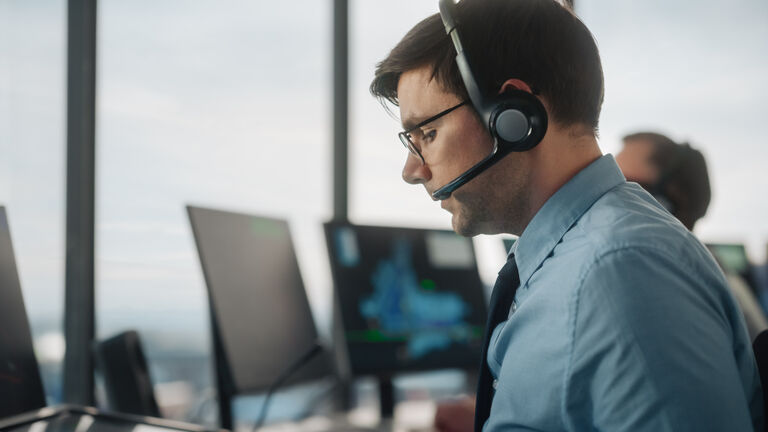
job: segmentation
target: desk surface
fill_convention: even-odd
[[[196,432],[207,432],[212,431],[201,426],[162,419],[105,412],[89,407],[82,407],[66,405],[56,407],[44,408],[36,411],[0,420],[0,429],[4,432],[126,432],[169,432],[173,431]]]
[[[325,432],[329,431],[350,432],[420,432],[433,431],[432,424],[436,407],[435,402],[428,400],[414,400],[399,402],[395,408],[394,419],[381,421],[377,407],[370,405],[360,407],[345,413],[341,413],[331,416],[313,416],[300,421],[276,423],[262,427],[258,432]],[[235,428],[235,432],[250,432],[248,425],[239,425]]]
[[[66,405],[50,407],[0,420],[0,431],[5,432],[172,432],[225,432],[222,430],[209,429],[198,425],[168,420],[100,411],[95,408]],[[277,423],[260,428],[259,432],[322,432],[333,431],[404,432],[427,431],[431,430],[431,422],[435,407],[434,402],[423,400],[402,402],[396,406],[394,421],[381,423],[375,407],[365,406],[346,413],[332,416],[314,416],[301,421]],[[251,424],[241,424],[236,427],[236,431],[249,432],[253,429]]]

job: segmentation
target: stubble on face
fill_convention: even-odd
[[[530,213],[529,185],[530,167],[525,161],[526,155],[512,152],[485,172],[454,192],[452,205],[448,209],[452,214],[452,227],[458,234],[469,237],[481,234],[491,234],[508,233],[520,235],[527,224]]]

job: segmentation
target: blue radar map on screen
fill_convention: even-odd
[[[378,321],[382,332],[396,335],[410,332],[407,342],[409,357],[418,358],[433,350],[447,348],[452,342],[452,337],[446,330],[464,332],[467,324],[463,319],[469,314],[469,307],[458,294],[449,292],[437,292],[433,281],[425,279],[420,282],[413,266],[411,246],[407,240],[397,239],[394,244],[392,256],[378,263],[371,279],[374,293],[360,301],[360,313],[366,318]]]
[[[325,224],[336,290],[341,308],[342,322],[353,372],[361,374],[445,368],[472,368],[477,366],[487,310],[482,287],[477,270],[472,242],[450,231],[350,225],[343,223]]]

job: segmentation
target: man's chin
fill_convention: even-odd
[[[458,234],[462,236],[468,237],[472,237],[478,234],[468,222],[465,218],[461,217],[461,213],[456,212],[452,214],[452,227],[454,231]]]
[[[463,236],[470,237],[476,235],[470,228],[468,221],[457,202],[452,196],[444,200],[441,200],[441,207],[452,215],[451,222],[453,230],[458,234]]]

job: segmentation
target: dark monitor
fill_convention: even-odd
[[[32,337],[23,299],[14,254],[5,207],[0,206],[0,419],[41,408],[46,405],[45,395],[33,347]]]
[[[356,375],[385,375],[397,372],[458,368],[474,370],[479,364],[487,313],[483,287],[478,273],[472,240],[450,231],[353,225],[341,222],[325,223],[326,236],[334,281],[339,304],[351,371]]]
[[[288,224],[285,220],[189,206],[188,211],[210,299],[214,323],[227,364],[216,366],[228,368],[234,393],[266,391],[283,372],[315,346],[318,337],[296,257]],[[289,382],[293,383],[327,377],[332,373],[332,367],[328,357],[320,355],[301,367]]]

